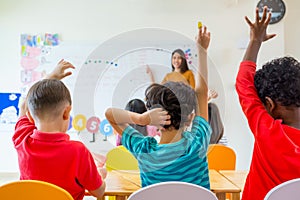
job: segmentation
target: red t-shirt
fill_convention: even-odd
[[[249,61],[243,61],[240,66],[236,81],[236,89],[239,96],[240,103],[244,113],[248,120],[249,126],[254,136],[255,140],[251,164],[242,197],[243,200],[263,200],[268,191],[274,187],[288,180],[300,177],[300,130],[298,130],[289,126],[282,124],[282,120],[275,120],[268,114],[258,96],[254,84],[254,75],[256,71],[256,63]]]
[[[84,198],[85,189],[90,190],[94,190],[98,188],[102,185],[102,179],[98,172],[92,156],[88,149],[85,147],[83,143],[76,141],[71,141],[66,133],[46,133],[38,131],[34,125],[30,122],[26,116],[19,119],[15,127],[15,133],[13,137],[13,141],[18,154],[19,167],[20,171],[20,179],[23,180],[29,179],[36,180],[40,180],[52,183],[65,189],[72,195],[75,200],[80,200]]]

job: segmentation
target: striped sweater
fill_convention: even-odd
[[[158,182],[175,181],[180,181],[192,183],[202,186],[210,190],[207,159],[206,154],[210,139],[211,133],[211,129],[208,123],[202,117],[196,116],[192,126],[191,131],[186,131],[182,133],[182,139],[178,142],[166,144],[158,144],[155,138],[144,136],[130,126],[125,129],[122,136],[122,143],[136,158],[138,160],[142,185],[144,187]]]

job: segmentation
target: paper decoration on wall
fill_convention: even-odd
[[[46,33],[45,36],[44,45],[49,46],[55,46],[59,45],[59,38],[58,34],[52,34]]]
[[[19,111],[19,107],[18,107],[20,95],[22,95],[19,93],[0,93],[0,123],[5,124],[14,124],[17,122]]]
[[[72,127],[76,130],[78,135],[81,134],[82,131],[86,130],[90,133],[92,133],[92,140],[88,141],[91,143],[97,142],[96,141],[96,139],[95,134],[99,134],[100,133],[105,136],[104,141],[107,141],[107,137],[113,134],[113,129],[111,125],[109,123],[107,119],[105,119],[101,121],[99,117],[93,116],[87,119],[88,118],[84,115],[82,114],[78,114],[73,118],[72,116],[70,119],[69,129],[73,128]]]
[[[41,34],[34,35],[26,34],[21,34],[20,42],[21,44],[21,61],[20,63],[22,68],[20,76],[21,82],[23,84],[21,87],[22,94],[25,95],[26,92],[31,85],[45,76],[46,72],[45,69],[42,69],[41,66],[49,63],[46,57],[50,55],[53,47],[59,44],[59,34],[51,34],[47,33],[43,35]]]

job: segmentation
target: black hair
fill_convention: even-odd
[[[129,101],[125,107],[125,110],[127,110],[138,113],[142,114],[143,113],[147,111],[146,105],[145,104],[142,100],[138,99],[133,99]]]
[[[183,73],[187,71],[188,69],[189,71],[189,69],[185,55],[186,54],[182,51],[184,50],[178,49],[177,49],[172,52],[172,56],[171,60],[172,62],[173,56],[176,52],[177,53],[181,56],[182,60],[180,67],[180,72]],[[172,67],[172,71],[176,70],[175,69],[171,61]]]
[[[138,99],[133,99],[129,101],[125,107],[125,110],[132,111],[130,112],[135,112],[141,114],[147,111],[146,105],[145,104],[142,100]],[[147,136],[148,135],[146,126],[143,126],[135,124],[130,124],[133,128],[137,130],[145,136]]]
[[[300,107],[300,64],[295,58],[286,56],[288,57],[277,58],[263,65],[262,69],[257,71],[254,77],[254,83],[259,97],[263,104],[266,104],[266,97],[268,97],[284,106],[293,106]]]
[[[162,85],[154,83],[147,88],[145,93],[146,99],[146,104],[147,108],[151,109],[155,108],[160,107],[167,111],[171,118],[171,125],[164,125],[164,128],[168,128],[172,126],[177,130],[184,125],[184,123],[188,121],[188,116],[195,110],[196,106],[196,100],[195,91],[189,86],[181,82],[173,82],[169,81]]]
[[[64,84],[64,83],[59,80],[53,79],[45,79],[35,83],[30,89],[28,92],[27,97],[27,104],[29,109],[32,114],[38,117],[46,113],[53,112],[55,112],[63,103],[68,102],[71,106],[72,102],[70,94],[70,93],[68,89]]]

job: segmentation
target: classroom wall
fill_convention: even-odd
[[[12,0],[8,1],[0,0],[0,50],[1,54],[0,65],[0,92],[14,91],[18,92],[20,85],[20,33],[32,34],[49,32],[60,34],[64,42],[84,42],[100,43],[118,34],[132,30],[147,27],[152,27],[173,30],[193,39],[196,35],[197,21],[201,21],[208,26],[212,34],[212,39],[209,51],[209,56],[222,76],[224,97],[220,98],[223,102],[216,102],[225,105],[221,107],[223,120],[225,124],[225,132],[230,146],[234,148],[237,154],[237,169],[248,169],[250,164],[253,142],[253,138],[240,108],[234,86],[235,78],[239,63],[242,58],[247,42],[249,30],[244,20],[245,14],[253,20],[254,8],[259,0],[191,0],[187,1],[171,0],[113,0],[109,1],[99,0],[72,1],[54,0],[50,1],[40,0],[30,0],[24,1]],[[299,51],[294,40],[298,39],[294,30],[300,31],[294,25],[297,19],[296,13],[300,11],[298,1],[286,0],[287,5],[291,12],[283,21],[275,25],[270,26],[269,31],[277,33],[277,37],[263,46],[258,62],[260,64],[274,57],[278,57],[286,52],[299,56]],[[0,132],[0,171],[17,171],[17,158],[11,142],[12,129],[4,132]]]

